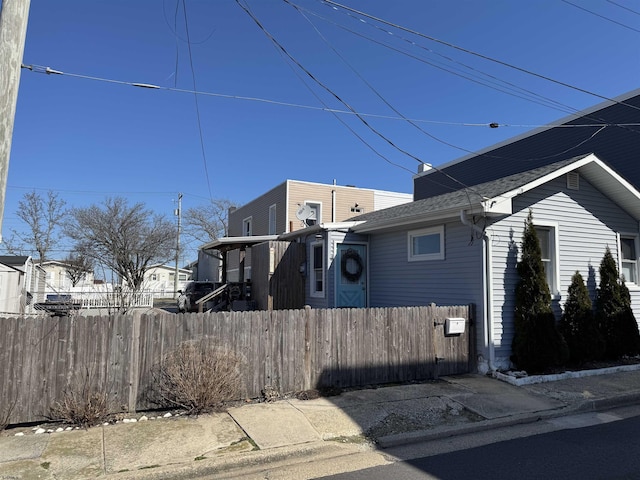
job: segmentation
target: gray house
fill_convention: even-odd
[[[589,289],[594,292],[597,285],[597,271],[607,246],[617,258],[630,290],[636,318],[640,318],[640,283],[638,279],[637,254],[639,247],[640,193],[609,166],[593,154],[587,154],[503,177],[466,188],[355,217],[349,222],[322,224],[280,236],[282,240],[305,242],[308,249],[305,276],[306,302],[314,307],[382,307],[437,304],[444,305],[475,304],[478,362],[478,371],[509,367],[513,329],[514,290],[518,280],[516,266],[525,220],[530,210],[542,245],[544,263],[556,310],[559,316],[573,274],[579,270],[587,280]]]

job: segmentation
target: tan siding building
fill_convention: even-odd
[[[332,223],[344,221],[357,215],[413,201],[412,194],[379,190],[293,180],[287,180],[242,206],[230,210],[228,219],[229,237],[237,237],[271,235],[278,235],[295,231],[317,223]],[[240,278],[251,279],[251,252],[248,248],[244,256],[245,268],[242,277],[239,272],[240,258],[240,250],[230,251],[227,257],[227,275],[230,281],[236,281]]]
[[[253,200],[229,213],[229,236],[275,235],[295,231],[314,223],[340,222],[360,214],[409,202],[413,199],[411,194],[370,189],[293,180],[286,181]],[[300,218],[311,212],[306,221]],[[301,215],[297,213],[302,209]]]

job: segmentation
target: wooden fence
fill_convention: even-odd
[[[133,411],[154,408],[147,395],[153,391],[152,371],[166,354],[182,342],[203,339],[233,351],[244,359],[244,395],[256,399],[267,384],[283,393],[329,386],[343,387],[431,379],[439,376],[469,372],[471,367],[473,339],[472,306],[429,306],[365,309],[313,309],[193,314],[168,314],[129,316],[37,318],[0,318],[0,418],[13,405],[9,423],[41,421],[66,387],[88,376],[95,388],[107,390],[115,409]],[[444,336],[444,324],[446,317],[465,317],[467,327],[462,335]]]

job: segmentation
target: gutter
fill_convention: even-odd
[[[491,239],[484,229],[482,229],[469,220],[466,214],[465,210],[460,210],[460,220],[462,224],[469,227],[482,236],[483,242],[483,257],[482,261],[483,279],[483,313],[485,321],[484,349],[489,351],[488,366],[490,373],[497,371],[494,364],[495,358],[495,349],[493,340],[494,336],[494,332],[492,319],[493,297],[492,283],[493,279],[492,270],[492,261]]]

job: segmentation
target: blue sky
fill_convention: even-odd
[[[437,166],[590,106],[640,87],[640,6],[633,0],[396,0],[343,0],[338,3],[385,21],[380,21],[316,0],[156,0],[56,0],[32,0],[23,64],[48,67],[66,74],[52,75],[22,70],[9,172],[3,234],[21,226],[14,212],[24,192],[54,190],[71,206],[87,206],[118,194],[144,203],[155,212],[172,216],[178,192],[183,192],[183,209],[223,198],[242,204],[289,179],[409,192],[420,160]],[[282,48],[277,48],[239,4],[246,7]],[[158,85],[161,90],[131,87],[131,82]],[[352,113],[330,113],[327,109],[358,112],[368,125]],[[413,119],[427,135],[400,117]],[[500,128],[488,128],[490,122],[500,123]]]

